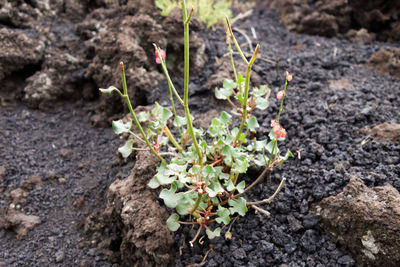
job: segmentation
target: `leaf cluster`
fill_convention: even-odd
[[[219,23],[222,23],[225,19],[225,17],[231,18],[232,16],[231,5],[232,7],[232,1],[228,0],[187,0],[187,8],[193,8],[199,20],[205,24],[209,28]],[[163,16],[168,16],[171,11],[175,8],[181,8],[180,0],[156,0],[155,3],[156,7],[160,9]]]

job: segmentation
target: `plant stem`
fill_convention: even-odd
[[[199,162],[201,170],[203,169],[203,156],[197,141],[193,127],[188,104],[188,98],[189,76],[189,23],[187,15],[186,4],[186,0],[182,0],[182,10],[184,25],[184,105],[185,115],[187,120],[188,130],[191,135],[192,140],[197,153],[198,154]]]
[[[181,104],[184,105],[184,103],[180,96],[179,95],[169,75],[168,70],[166,66],[165,60],[163,60],[160,54],[159,47],[155,44],[152,45],[155,47],[159,60],[160,58],[162,68],[167,79],[168,84],[170,88],[173,92]]]
[[[194,206],[193,207],[190,213],[193,215],[196,211],[201,201],[202,196],[199,192],[198,195],[198,196]]]
[[[276,197],[283,187],[286,181],[286,178],[283,178],[280,183],[278,187],[272,196],[267,199],[266,199],[259,201],[251,202],[247,202],[246,205],[255,205],[264,204],[272,202],[275,197]]]
[[[235,141],[235,145],[237,143],[243,130],[245,122],[246,122],[247,118],[247,112],[248,100],[249,88],[250,80],[251,68],[256,58],[259,51],[260,47],[258,44],[253,55],[250,61],[248,62],[246,74],[245,83],[244,99],[242,105],[242,110],[243,108],[242,115],[242,119],[239,130],[236,136]]]
[[[246,193],[247,192],[257,184],[258,184],[259,181],[263,178],[265,174],[267,174],[269,178],[270,172],[270,171],[268,167],[267,166],[264,170],[255,181],[246,188],[245,188],[243,192],[238,194],[232,197],[235,198],[236,198]]]
[[[281,101],[279,112],[277,117],[277,121],[279,124],[279,121],[282,109],[283,109],[284,98],[285,98],[287,86],[288,82],[287,75],[286,76],[284,88],[284,91]]]
[[[127,90],[125,71],[123,62],[120,62],[121,73],[124,93],[123,98],[125,99],[131,114],[134,120],[134,121],[138,128],[144,140],[152,153],[159,158],[162,162],[166,164],[166,161],[160,156],[158,152],[155,151],[153,147],[150,143],[139,121],[136,116],[129,98]]]
[[[226,17],[226,19],[229,31],[233,41],[239,53],[243,60],[246,64],[247,66],[249,63],[241,49],[233,33],[228,17]]]
[[[178,151],[182,152],[183,150],[181,146],[179,145],[175,139],[167,126],[165,125],[163,128],[164,131],[167,136],[171,142],[178,150]]]

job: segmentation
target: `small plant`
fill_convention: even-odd
[[[228,43],[234,74],[234,80],[225,80],[222,88],[215,90],[216,98],[228,101],[234,107],[231,112],[222,112],[219,117],[214,118],[206,131],[193,127],[193,118],[190,113],[188,102],[189,68],[189,24],[194,9],[187,13],[185,0],[181,0],[184,25],[184,93],[183,100],[176,90],[168,73],[165,60],[166,53],[155,44],[156,62],[160,64],[168,82],[171,104],[171,108],[163,107],[156,103],[151,113],[141,112],[136,116],[131,104],[127,91],[124,66],[121,62],[123,92],[112,86],[107,89],[100,89],[101,93],[109,94],[115,91],[125,100],[135,123],[142,136],[137,136],[131,131],[132,121],[125,123],[121,120],[114,121],[112,126],[116,134],[130,133],[137,142],[145,145],[145,148],[134,148],[134,140],[128,140],[125,145],[119,148],[119,152],[126,158],[135,150],[149,150],[162,161],[156,174],[147,184],[152,188],[164,187],[159,195],[167,207],[175,209],[177,213],[172,214],[167,221],[167,227],[174,232],[183,224],[198,225],[198,232],[190,243],[193,244],[204,228],[210,239],[220,235],[221,227],[210,229],[216,225],[227,225],[236,214],[244,216],[250,207],[267,214],[269,214],[258,205],[271,202],[281,189],[285,181],[284,177],[276,191],[269,199],[252,202],[247,202],[243,196],[274,169],[280,166],[293,154],[289,151],[282,157],[277,144],[286,139],[286,130],[279,124],[288,82],[293,78],[287,72],[284,88],[277,97],[280,101],[279,112],[275,120],[271,121],[271,131],[268,137],[270,141],[257,139],[256,134],[259,123],[252,113],[255,109],[266,110],[270,91],[267,86],[250,89],[250,73],[260,47],[257,46],[250,60],[245,57],[234,36],[228,19]],[[236,71],[231,44],[232,40],[247,67],[245,77]],[[265,170],[251,183],[247,186],[243,178],[251,165],[263,166]],[[176,114],[175,97],[186,112],[184,118]],[[150,122],[146,132],[140,122],[148,121],[151,115],[156,118]],[[240,118],[240,126],[234,127],[231,123],[233,115]],[[171,119],[176,130],[176,135],[172,134],[169,127]]]
[[[209,28],[215,24],[223,22],[226,16],[231,19],[232,13],[231,9],[232,1],[226,0],[189,0],[186,7],[192,8],[196,10],[196,14],[199,20],[205,24]],[[160,9],[163,16],[168,16],[171,11],[175,8],[180,7],[180,0],[156,0],[155,3],[156,7]]]

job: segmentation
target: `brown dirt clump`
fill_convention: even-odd
[[[361,129],[361,133],[368,135],[370,135],[375,139],[379,141],[385,141],[400,142],[400,124],[381,123],[383,124],[380,124],[376,125],[373,127],[365,127]]]
[[[380,50],[376,53],[374,54],[368,59],[367,64],[369,67],[383,74],[388,74],[393,76],[400,77],[400,49],[396,48],[392,48],[388,47],[390,48],[385,48]]]
[[[97,232],[97,236],[102,240],[108,240],[98,233],[110,226],[106,225],[111,223],[117,227],[118,237],[113,237],[114,240],[118,239],[120,243],[119,249],[123,262],[130,266],[159,266],[167,264],[173,259],[174,249],[174,243],[173,234],[166,226],[166,221],[169,215],[164,206],[161,206],[158,201],[158,194],[147,186],[148,181],[152,178],[160,161],[149,152],[138,152],[136,159],[136,163],[130,175],[126,179],[114,181],[109,188],[107,195],[108,204],[106,209],[102,212],[90,216],[85,225],[86,232]]]
[[[4,228],[5,229],[11,229],[17,234],[17,238],[21,240],[25,238],[30,230],[31,230],[37,225],[41,223],[40,217],[31,215],[27,215],[21,212],[17,211],[12,208],[4,208],[4,207],[0,209],[0,229]]]
[[[344,0],[328,1],[320,0],[316,1],[282,0],[273,0],[268,2],[267,6],[278,8],[281,20],[289,30],[303,33],[333,37],[347,38],[355,42],[370,42],[375,40],[396,42],[400,40],[400,24],[398,17],[400,10],[400,1],[370,0],[366,1],[358,0]]]
[[[340,194],[326,198],[311,207],[311,212],[319,218],[321,226],[328,235],[335,241],[348,248],[357,262],[365,264],[368,266],[397,266],[400,262],[400,254],[395,252],[400,251],[400,227],[399,223],[400,219],[400,195],[398,191],[390,185],[372,188],[369,188],[357,177],[351,174],[349,183]]]

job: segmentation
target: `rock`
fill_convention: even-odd
[[[17,234],[17,238],[21,240],[25,238],[30,230],[31,230],[37,225],[41,223],[40,217],[32,215],[27,215],[10,208],[2,208],[0,211],[0,229],[2,228],[7,229],[11,229]]]
[[[308,214],[303,217],[303,225],[305,229],[310,229],[317,225],[318,224],[318,220],[315,216],[311,214]]]
[[[111,210],[110,214],[117,215],[120,227],[122,242],[120,248],[121,254],[124,262],[131,266],[145,266],[166,264],[173,259],[173,247],[174,243],[173,234],[166,226],[166,221],[169,215],[164,206],[159,205],[158,196],[155,191],[150,189],[147,185],[148,181],[152,178],[155,173],[155,168],[159,163],[158,159],[149,152],[140,152],[137,156],[135,165],[130,176],[122,180],[116,180],[110,187],[107,194],[108,205]]]
[[[29,178],[30,179],[25,180],[20,183],[20,188],[28,192],[29,191],[33,190],[36,186],[42,186],[42,184],[43,184],[41,179],[40,176],[36,175],[34,175]]]
[[[356,263],[355,262],[349,255],[344,255],[346,256],[343,256],[338,259],[338,263],[342,265],[348,266],[352,266]]]
[[[308,252],[314,252],[317,248],[318,243],[317,245],[318,239],[317,241],[318,236],[315,230],[314,230],[308,229],[310,230],[306,230],[302,237],[301,236],[300,242],[303,248]]]
[[[19,204],[20,205],[24,206],[26,203],[26,199],[29,193],[20,188],[18,188],[13,190],[10,193],[11,200],[12,204],[17,205]]]
[[[373,138],[379,141],[385,141],[400,142],[400,124],[381,123],[373,127],[366,127],[362,128],[360,132],[363,134],[369,135],[373,136]]]
[[[393,251],[400,251],[400,242],[398,242],[400,237],[400,195],[398,191],[390,185],[386,185],[381,187],[369,188],[355,175],[350,175],[350,182],[340,194],[326,198],[312,206],[310,211],[319,218],[321,226],[324,230],[334,241],[339,243],[347,248],[357,262],[362,262],[371,266],[397,266],[400,262],[400,254]]]
[[[398,48],[383,48],[376,53],[374,54],[368,59],[367,64],[369,67],[383,74],[392,75],[398,77],[400,77],[400,49]]]
[[[63,261],[65,257],[65,253],[61,250],[58,250],[55,254],[55,259],[57,263],[59,263]]]
[[[241,260],[245,259],[247,255],[246,256],[246,252],[243,248],[239,248],[237,249],[232,252],[232,256],[237,260]]]
[[[374,33],[369,33],[367,29],[363,28],[359,30],[354,30],[352,29],[347,32],[345,36],[350,40],[355,43],[369,43],[375,40],[376,38],[376,34]]]
[[[10,74],[15,71],[23,69],[25,66],[30,65],[38,64],[42,60],[44,56],[44,50],[45,46],[42,41],[38,41],[36,37],[31,34],[29,35],[26,33],[20,31],[16,31],[5,28],[0,28],[0,47],[2,47],[0,54],[0,80],[2,80],[5,76]]]
[[[273,252],[274,250],[274,244],[266,241],[265,240],[261,240],[258,245],[258,247],[263,253],[268,254]]]
[[[39,71],[27,79],[28,83],[24,90],[24,96],[23,100],[31,107],[43,109],[53,105],[55,101],[61,98],[78,99],[82,96],[81,88],[85,81],[83,69],[86,61],[69,53],[53,48],[46,50],[46,56],[41,71]]]

